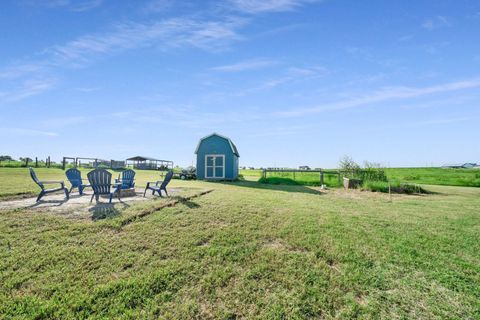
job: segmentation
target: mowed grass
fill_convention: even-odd
[[[135,205],[109,219],[90,221],[70,219],[55,214],[31,210],[17,210],[0,213],[0,318],[71,318],[216,319],[252,318],[265,319],[339,318],[430,319],[435,318],[478,319],[480,315],[480,212],[480,188],[431,187],[437,194],[422,196],[395,195],[391,204],[387,195],[366,192],[335,190],[322,193],[304,186],[271,186],[248,181],[235,183],[209,183],[175,180],[176,186],[215,189],[211,193],[152,213],[122,226],[126,216],[147,211],[160,203],[156,200]]]
[[[480,169],[457,169],[435,168],[387,168],[386,173],[389,179],[390,179],[421,184],[448,185],[453,186],[461,186],[480,187]]]
[[[28,168],[4,168],[0,167],[0,199],[10,198],[17,195],[32,196],[39,193],[40,189],[33,181],[30,176]],[[34,168],[35,171],[39,180],[60,180],[64,181],[66,186],[70,189],[70,186],[63,170],[54,168]],[[136,174],[135,178],[137,187],[144,187],[147,181],[155,181],[164,179],[161,172],[149,170],[136,170]],[[85,183],[88,183],[87,173],[93,169],[82,169],[82,178],[85,179]],[[112,174],[112,180],[118,177],[120,173],[119,171],[110,171]],[[47,187],[59,187],[58,183],[51,185],[47,185]]]
[[[386,168],[385,170],[387,177],[390,181],[434,185],[464,186],[471,187],[480,187],[480,169],[455,169],[433,168]],[[293,173],[279,172],[269,172],[267,177],[273,177],[290,179],[294,180],[298,183],[306,185],[318,185],[320,180],[318,173],[295,173],[295,177]],[[262,174],[262,170],[241,170],[241,174],[251,180],[260,178]],[[339,185],[337,176],[332,174],[325,174],[324,183],[331,187],[335,187]]]

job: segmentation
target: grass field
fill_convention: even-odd
[[[454,169],[432,168],[389,168],[385,170],[387,175],[390,179],[396,180],[421,184],[450,185],[453,186],[463,186],[480,187],[480,169]]]
[[[385,168],[388,179],[392,181],[434,185],[466,186],[475,187],[480,187],[480,169],[454,169],[432,168]],[[282,172],[274,173],[269,172],[267,177],[275,177],[293,179],[299,183],[306,185],[319,185],[319,173],[296,173],[294,178],[293,173],[284,173]],[[258,179],[262,176],[262,170],[241,170],[241,174],[251,180],[255,177]],[[328,186],[333,187],[338,186],[338,181],[336,175],[325,175],[325,182]]]
[[[40,189],[32,180],[29,174],[28,168],[0,168],[0,176],[1,180],[0,187],[0,199],[11,197],[17,195],[23,195],[28,196],[38,194]],[[65,172],[61,169],[49,168],[36,168],[35,171],[40,180],[62,180],[66,182],[66,186],[70,187],[65,176]],[[136,170],[136,186],[145,186],[147,181],[154,181],[161,180],[160,172],[148,170]],[[82,178],[87,179],[87,173],[93,169],[81,169],[82,173]],[[112,178],[117,178],[119,173],[119,172],[112,171]]]
[[[144,319],[215,318],[298,319],[302,318],[475,319],[480,318],[480,188],[430,186],[436,194],[420,196],[395,195],[391,204],[387,195],[367,192],[332,190],[322,193],[305,186],[284,186],[264,185],[251,181],[232,183],[211,183],[176,180],[174,186],[214,190],[209,194],[155,211],[166,198],[135,204],[108,219],[94,221],[69,218],[59,215],[27,209],[0,212],[0,318],[42,319],[47,318],[140,318]],[[10,175],[0,170],[0,179],[9,183],[0,193],[15,193],[15,186]],[[38,170],[41,177],[58,178],[58,173]],[[25,171],[15,176],[16,181],[28,181]],[[150,180],[152,173],[141,172],[138,179]],[[151,213],[135,220],[130,218],[146,212]],[[34,187],[21,190],[31,192]]]

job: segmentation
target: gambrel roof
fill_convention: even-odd
[[[227,140],[230,146],[233,153],[238,157],[240,157],[238,150],[234,143],[227,137],[224,136],[217,133],[213,133],[200,139],[198,143],[197,147],[195,151],[195,154],[197,154],[202,141],[213,136],[217,136],[226,140]]]

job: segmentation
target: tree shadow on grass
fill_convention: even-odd
[[[262,183],[255,181],[248,181],[240,180],[242,181],[228,182],[221,182],[224,184],[233,185],[237,186],[257,189],[270,190],[287,192],[300,193],[312,194],[317,195],[322,195],[323,193],[315,189],[303,185],[297,184],[293,185],[281,184],[268,184]]]

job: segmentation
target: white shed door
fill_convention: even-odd
[[[225,155],[206,155],[205,158],[205,178],[216,178],[221,179],[225,177]]]

